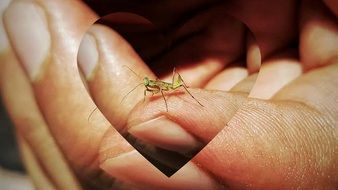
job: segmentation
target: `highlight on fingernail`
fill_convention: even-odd
[[[87,80],[90,80],[97,65],[98,65],[99,57],[99,52],[98,52],[96,40],[94,36],[88,33],[86,33],[81,42],[78,53],[78,63]]]
[[[188,152],[192,150],[198,149],[202,145],[194,137],[177,124],[173,122],[163,115],[157,118],[128,128],[128,132],[137,138],[146,142],[168,150],[176,151],[182,153]]]
[[[46,14],[42,8],[38,5],[30,1],[16,1],[9,5],[9,6],[5,12],[4,17],[4,25],[14,50],[20,61],[26,70],[30,79],[35,80],[41,73],[42,69],[42,65],[47,62],[47,57],[48,57],[51,45],[51,38],[50,33],[48,28],[48,24]]]

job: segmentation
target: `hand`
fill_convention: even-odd
[[[85,38],[89,44],[88,58],[99,58],[96,65],[90,60],[86,63],[79,59],[93,99],[100,110],[118,131],[131,130],[138,124],[163,115],[170,119],[172,128],[184,129],[179,135],[191,136],[196,140],[206,142],[221,130],[214,140],[190,162],[171,178],[166,178],[129,145],[99,112],[94,112],[88,122],[88,117],[95,107],[81,82],[76,65],[77,48],[85,31],[97,17],[79,2],[40,2],[39,6],[23,3],[14,3],[5,10],[4,24],[12,49],[8,44],[1,49],[2,70],[1,89],[3,99],[14,122],[17,127],[24,156],[29,169],[39,186],[53,185],[59,188],[74,189],[81,185],[90,189],[107,188],[111,186],[124,186],[145,189],[207,189],[228,187],[233,188],[310,188],[321,187],[334,188],[337,184],[337,142],[336,121],[337,51],[337,27],[331,14],[323,4],[302,3],[300,11],[293,2],[267,3],[257,7],[240,2],[218,5],[227,13],[240,19],[251,29],[258,43],[245,42],[252,48],[245,52],[242,46],[238,47],[239,40],[250,38],[244,35],[245,26],[223,14],[216,23],[203,22],[203,18],[220,10],[212,6],[199,14],[192,14],[186,25],[172,30],[176,34],[168,40],[177,41],[186,38],[181,44],[170,48],[151,64],[151,71],[124,40],[112,30],[99,25],[91,27],[89,36]],[[156,71],[161,79],[166,79],[169,70],[160,71],[163,65],[171,69],[173,60],[189,86],[223,91],[189,89],[205,107],[195,104],[188,94],[169,95],[168,101],[169,113],[165,111],[163,99],[156,97],[142,104],[143,92],[140,88],[131,94],[123,105],[119,101],[139,80],[122,67],[133,65],[132,69],[141,76],[156,77],[152,71]],[[144,12],[150,14],[149,19],[163,30],[177,21],[171,17],[159,16],[156,12],[167,13],[165,10],[179,18],[185,12],[203,5],[190,3],[182,8],[172,8],[170,3],[159,12],[156,3],[145,7]],[[262,66],[257,80],[250,93],[246,81],[252,81],[257,67],[257,44],[261,47]],[[206,33],[210,35],[190,36],[196,23],[207,24],[201,28],[217,28]],[[211,53],[222,51],[212,60],[194,60],[187,65],[189,52],[195,55],[197,50],[201,58],[210,58]],[[248,71],[244,70],[241,63],[235,64],[237,69],[228,69],[230,64],[240,59],[244,54],[248,54]],[[140,127],[135,136],[139,139],[159,135]],[[145,57],[150,59],[163,52],[163,46],[159,46],[151,53],[139,52]],[[264,22],[258,13],[249,12],[259,8],[272,11]],[[156,142],[160,147],[172,142],[164,137]],[[228,42],[228,47],[218,46],[217,41]],[[237,80],[224,80],[240,72]],[[43,168],[45,178],[39,179],[39,169]],[[299,27],[295,16],[299,11],[300,16]],[[17,22],[10,21],[22,13]],[[38,16],[40,8],[45,20]],[[293,49],[300,52],[299,57],[293,53]],[[299,44],[292,46],[299,37]],[[212,42],[210,36],[218,36]],[[319,10],[312,13],[313,7]],[[24,67],[28,77],[23,74]],[[28,109],[23,111],[22,104]],[[329,1],[327,7],[333,7]],[[31,15],[37,16],[33,21]]]

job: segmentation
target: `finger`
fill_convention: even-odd
[[[338,104],[336,100],[338,99],[337,93],[335,93],[338,82],[338,78],[336,73],[338,69],[338,59],[332,59],[325,67],[309,72],[304,76],[296,80],[289,85],[279,91],[273,98],[277,100],[290,100],[294,101],[301,102],[311,107],[328,116],[331,116],[332,121],[337,122],[337,108]],[[310,84],[312,85],[305,85]]]
[[[3,100],[9,114],[18,132],[26,142],[32,149],[38,162],[40,163],[43,170],[49,176],[52,183],[61,188],[71,187],[75,189],[79,189],[78,183],[57,145],[52,135],[49,130],[47,125],[40,112],[37,105],[30,85],[28,80],[15,57],[11,51],[8,51],[0,57],[0,60],[4,62],[2,69],[2,78],[0,87]],[[21,109],[23,105],[25,105],[25,109]],[[63,173],[63,175],[59,175],[59,173]]]
[[[261,66],[261,52],[257,41],[252,31],[247,31],[247,37],[246,46],[247,50],[246,55],[246,63],[249,73],[253,73],[258,72]]]
[[[137,138],[147,140],[146,142],[161,146],[173,144],[172,140],[164,135],[159,138],[150,138],[150,134],[155,136],[159,135],[156,130],[147,127],[163,124],[162,115],[166,118],[166,128],[170,128],[169,124],[183,128],[187,132],[202,142],[212,139],[211,133],[221,130],[214,140],[194,158],[193,162],[201,168],[219,179],[231,188],[245,188],[249,183],[251,187],[259,189],[264,187],[271,188],[279,186],[286,189],[298,187],[306,188],[321,187],[333,188],[336,182],[332,177],[337,169],[335,163],[336,135],[332,119],[325,114],[324,110],[335,110],[334,106],[317,111],[296,99],[286,99],[280,102],[272,102],[253,100],[246,103],[237,97],[232,99],[230,94],[222,92],[213,92],[201,91],[197,97],[206,107],[194,106],[187,98],[192,98],[188,95],[171,96],[168,100],[169,113],[159,111],[165,108],[161,99],[156,99],[145,105],[141,105],[133,110],[128,121],[128,131],[137,130],[131,133]],[[129,162],[127,167],[146,170],[146,165],[140,166],[134,165],[139,158],[128,151],[120,157],[112,157],[103,162],[101,166],[104,170],[119,179],[130,180],[129,174],[121,170],[127,166],[118,161],[125,158],[136,162]],[[319,79],[308,74],[301,77],[303,81],[301,85],[306,87],[309,82],[319,81]],[[138,183],[147,183],[149,188],[158,183],[142,176],[138,178]],[[326,69],[327,80],[335,77],[331,76],[337,72],[337,67]],[[236,99],[242,103],[231,115],[231,108],[235,108]],[[326,79],[321,85],[325,84],[330,89],[335,89]],[[308,95],[318,99],[317,95],[308,91]],[[324,73],[317,72],[317,78]],[[332,102],[335,95],[328,98]],[[326,160],[325,164],[321,162],[322,158]],[[321,142],[319,146],[313,142]],[[322,97],[328,96],[325,92]],[[297,83],[298,79],[292,83]],[[195,90],[191,90],[194,95]]]
[[[252,87],[255,82],[256,77],[252,77],[247,78],[249,74],[255,76],[254,73],[258,72],[261,65],[261,61],[260,52],[258,45],[253,35],[250,31],[247,31],[247,39],[246,66],[248,68],[240,67],[240,65],[245,65],[240,62],[229,65],[226,69],[218,74],[209,81],[205,87],[205,88],[212,89],[224,90],[228,91],[236,86],[235,91],[250,92]],[[235,67],[230,66],[235,64]]]
[[[211,166],[210,171],[216,175],[223,176],[225,181],[233,183],[235,188],[240,188],[242,184],[252,184],[252,187],[268,187],[269,183],[273,185],[278,183],[278,187],[287,188],[294,186],[305,188],[321,187],[332,188],[337,181],[337,175],[333,174],[337,167],[335,156],[337,149],[337,135],[335,127],[337,122],[334,115],[337,115],[336,93],[332,93],[336,88],[338,79],[336,73],[338,68],[336,63],[324,68],[308,73],[297,79],[277,93],[272,99],[277,103],[266,103],[253,101],[249,104],[242,107],[224,130],[219,135],[195,160],[207,168]],[[213,161],[220,164],[210,164],[210,159],[215,159],[215,155],[220,158]],[[242,166],[248,172],[245,176],[240,172]],[[261,184],[255,183],[258,172]],[[290,176],[284,176],[288,173],[288,170],[292,171]],[[297,180],[298,176],[302,176],[302,181]],[[325,164],[321,161],[324,157],[326,161]],[[280,181],[280,179],[285,179],[288,181]],[[290,186],[282,187],[281,184]],[[225,171],[231,171],[227,175]],[[297,151],[297,155],[292,153]],[[320,170],[321,175],[317,175]],[[239,171],[237,175],[235,171]],[[295,160],[297,163],[295,167]],[[263,169],[266,167],[270,169]]]
[[[20,137],[21,135],[19,134],[17,139],[18,139],[19,148],[20,148],[21,157],[24,163],[26,169],[36,189],[55,189],[55,187],[41,167],[38,160],[35,156],[33,152],[31,147],[28,144],[23,138],[24,137]]]
[[[12,51],[7,39],[7,35],[5,33],[1,33],[1,41],[6,42],[1,45],[3,45],[0,51],[0,61],[2,64],[1,82],[0,87],[2,98],[10,116],[20,136],[25,139],[26,146],[30,146],[33,152],[35,158],[40,164],[41,169],[49,176],[52,183],[60,188],[70,187],[76,189],[80,188],[79,187],[78,183],[52,136],[49,131],[47,126],[38,108],[30,85],[27,78],[19,65],[18,61]],[[26,109],[21,109],[24,104]],[[61,177],[58,172],[63,173]],[[2,30],[4,31],[3,27],[1,26]],[[27,110],[31,110],[28,113]]]
[[[291,82],[302,74],[302,69],[301,65],[297,59],[297,55],[294,51],[282,52],[284,53],[277,54],[264,61],[261,67],[256,81],[251,91],[250,92],[249,97],[263,99],[269,99],[282,88],[286,85]]]
[[[246,26],[240,21],[226,14],[223,5],[206,7],[200,11],[190,15],[189,19],[179,28],[172,32],[172,39],[171,48],[152,63],[155,72],[159,73],[161,79],[165,80],[171,78],[171,73],[166,72],[175,66],[178,67],[178,70],[185,80],[188,86],[197,87],[203,86],[215,75],[228,65],[242,58],[245,50],[245,36]]]
[[[324,3],[328,6],[326,7],[330,8],[331,11],[337,16],[338,16],[338,5],[337,1],[331,0],[324,0]]]
[[[190,155],[189,158],[194,155],[218,133],[225,125],[227,120],[231,118],[244,101],[246,94],[231,95],[220,91],[200,91],[188,88],[192,95],[204,105],[203,107],[196,102],[188,93],[180,93],[168,95],[167,99],[168,107],[168,112],[165,111],[165,105],[162,98],[154,98],[146,104],[138,104],[129,117],[127,125],[128,132],[135,139],[132,141],[137,149],[163,172],[169,176],[173,175],[171,179],[180,173],[173,174],[189,160],[183,159],[181,155]],[[101,167],[107,172],[118,179],[130,181],[127,173],[122,172],[122,168],[127,167],[114,160],[124,159],[124,156],[111,156],[102,163]],[[138,183],[148,183],[148,188],[157,187],[158,182],[155,182],[162,176],[157,172],[151,172],[154,177],[149,179],[143,175],[138,178]],[[130,159],[136,162],[130,162],[129,166],[133,165],[133,171],[137,172],[145,170],[150,172],[149,165],[143,164],[139,166],[133,164],[141,162],[139,156],[133,154]],[[155,150],[161,150],[152,155],[148,154],[151,150],[146,149],[150,146],[155,146]],[[167,156],[170,155],[178,163],[168,163]],[[143,141],[147,148],[137,147],[138,143],[142,144]],[[187,172],[191,169],[183,169],[182,172]],[[202,189],[210,186],[201,186]],[[175,183],[169,181],[163,184],[170,183]],[[204,126],[209,126],[207,130]],[[186,177],[190,182],[190,177]],[[131,151],[125,151],[126,154]],[[172,152],[178,152],[174,155]]]
[[[228,14],[237,18],[247,25],[250,30],[254,35],[260,50],[260,56],[263,62],[268,56],[285,49],[288,49],[296,39],[297,29],[297,20],[295,19],[297,15],[296,11],[297,5],[296,1],[289,0],[285,1],[280,0],[275,2],[267,1],[230,1],[227,5],[227,9],[226,11]]]
[[[99,101],[105,100],[106,102],[101,104],[113,111],[117,114],[112,114],[110,118],[115,126],[120,126],[125,127],[122,125],[117,125],[116,119],[119,119],[119,122],[123,121],[124,118],[118,115],[116,115],[124,111],[123,108],[116,110],[112,109],[117,107],[116,104],[121,104],[122,96],[117,89],[112,89],[110,93],[104,93],[100,94],[98,93],[103,90],[94,89],[94,90],[90,87],[101,88],[106,88],[109,86],[113,86],[117,87],[125,82],[123,79],[118,81],[114,78],[108,78],[114,83],[110,85],[105,83],[108,80],[102,81],[101,77],[114,77],[112,74],[116,73],[119,74],[116,70],[110,71],[111,66],[109,64],[113,65],[115,66],[111,69],[115,69],[117,64],[122,64],[120,69],[125,72],[130,72],[129,70],[123,67],[131,63],[136,63],[132,60],[136,56],[132,54],[130,55],[127,54],[131,51],[128,45],[125,49],[122,44],[117,43],[117,45],[111,42],[123,42],[120,38],[108,28],[97,25],[93,27],[90,31],[91,35],[95,35],[95,39],[92,37],[84,39],[85,44],[81,45],[79,57],[79,62],[83,69],[86,76],[89,77],[89,87],[92,91],[92,93],[96,100]],[[98,60],[107,60],[107,62],[100,62],[99,65],[94,65],[90,71],[86,70],[91,65],[82,65],[85,64],[91,64],[97,61],[89,62],[82,62],[85,60],[90,60],[80,56],[85,55],[89,55],[85,53],[88,49],[81,49],[89,47],[86,45],[90,45],[89,48],[94,47],[98,47],[103,49],[91,49],[91,51],[98,51],[101,53],[97,53],[101,56]],[[110,59],[117,62],[115,64],[111,64],[108,59],[110,54],[105,54],[106,50],[108,52],[115,52],[117,57],[116,59]],[[114,37],[118,37],[118,39],[111,40],[110,36]],[[120,48],[116,50],[110,48],[115,46]],[[134,98],[131,100],[135,102],[132,108],[138,100]],[[104,48],[105,43],[108,43],[108,48]],[[105,138],[112,139],[114,138],[110,136]],[[99,40],[100,45],[95,44]],[[106,68],[100,71],[100,67]],[[119,131],[123,132],[121,128],[118,128]],[[121,74],[117,77],[124,77]],[[128,61],[124,62],[125,58]],[[102,97],[103,94],[107,97]],[[111,97],[114,97],[112,102]],[[115,97],[113,93],[117,94]],[[123,50],[125,51],[118,51],[119,50]],[[108,71],[110,73],[105,73]],[[134,83],[133,87],[136,85]],[[114,92],[114,90],[118,92]],[[124,110],[128,111],[127,109]]]
[[[218,74],[208,82],[204,88],[207,89],[211,89],[228,91],[232,88],[237,84],[248,76],[248,70],[242,67],[229,67],[231,68],[227,68],[223,71]]]
[[[242,80],[230,89],[231,92],[242,92],[248,94],[249,94],[256,81],[258,74],[259,73],[255,73],[253,74],[252,74]]]
[[[246,105],[242,106],[220,134],[194,159],[195,163],[201,164],[200,166],[215,175],[219,177],[229,186],[235,188],[243,188],[246,184],[250,184],[256,188],[281,186],[284,188],[291,188],[300,186],[305,188],[310,187],[319,187],[324,185],[329,188],[334,186],[336,180],[331,180],[330,177],[336,169],[334,164],[336,139],[333,126],[330,118],[300,103],[294,102],[271,103],[254,100]],[[178,116],[170,115],[170,119],[172,119],[188,132],[190,124],[194,129],[198,129],[200,124],[202,127],[208,126],[193,115],[193,109],[187,109],[187,113],[182,113]],[[219,118],[219,113],[214,113],[209,110],[213,117],[206,115],[205,120],[209,119],[213,127],[218,126],[224,126]],[[198,134],[194,136],[207,134],[207,132],[195,130]],[[324,157],[328,162],[322,165],[320,160]],[[322,142],[320,147],[313,143],[311,143],[317,141]],[[142,110],[143,117],[147,116],[147,110]],[[333,75],[337,69],[328,68]],[[197,122],[190,121],[189,117],[194,118]],[[209,104],[215,99],[209,97]],[[243,176],[243,170],[250,172]],[[107,170],[112,170],[118,166],[113,166]],[[323,175],[318,175],[317,171],[323,172]],[[124,175],[118,172],[115,176]],[[323,126],[317,130],[313,130],[319,126]],[[304,155],[300,160],[298,155]],[[319,79],[312,78],[314,82]],[[317,74],[322,77],[322,72]],[[141,118],[138,114],[136,118]],[[292,153],[297,151],[297,155]],[[307,161],[311,158],[311,162]],[[301,180],[298,176],[302,176]],[[332,78],[332,75],[327,78]]]
[[[154,124],[162,120],[160,117],[162,116],[172,122],[178,124],[178,126],[185,125],[184,130],[191,134],[206,144],[224,127],[225,123],[231,119],[231,118],[242,105],[246,101],[245,96],[247,95],[240,93],[235,93],[231,94],[220,91],[203,91],[192,89],[188,89],[203,106],[199,105],[188,93],[171,94],[167,99],[168,108],[168,112],[163,112],[165,106],[162,98],[153,99],[146,105],[139,104],[135,109],[128,120],[127,126],[129,131],[130,130],[138,125],[147,124],[143,126],[151,125],[151,123],[145,123],[151,120]],[[216,118],[217,123],[212,124],[211,121],[215,123],[214,113],[222,118]],[[187,120],[184,116],[188,115],[192,118]],[[213,101],[208,101],[210,97]],[[198,115],[203,115],[203,117],[198,117]],[[205,126],[209,126],[206,131]],[[160,118],[157,122],[156,118]],[[205,118],[213,118],[209,120]],[[143,130],[147,130],[146,126]],[[193,114],[199,114],[197,115],[191,115]]]
[[[301,62],[305,70],[309,70],[330,63],[330,59],[332,59],[338,56],[338,50],[337,52],[338,42],[338,27],[336,19],[324,4],[320,1],[302,1],[301,7],[300,24],[300,54]]]
[[[85,36],[80,46],[78,60],[79,60],[79,64],[87,80],[90,92],[95,102],[107,118],[117,130],[122,131],[128,115],[137,102],[144,98],[144,88],[142,88],[143,77],[156,78],[154,75],[142,61],[127,42],[115,32],[106,26],[94,23]]]
[[[83,85],[76,66],[76,60],[77,50],[80,42],[81,36],[88,26],[96,19],[95,15],[80,2],[76,1],[68,1],[64,2],[54,1],[41,1],[37,2],[29,0],[27,1],[16,1],[12,2],[6,11],[4,17],[5,27],[14,50],[33,85],[34,92],[39,106],[53,135],[67,159],[80,178],[84,178],[98,172],[97,161],[97,152],[100,141],[103,134],[109,125],[102,116],[97,119],[95,123],[88,123],[87,118],[94,106]],[[87,179],[81,180],[89,186],[92,181]],[[68,11],[71,6],[73,11]]]
[[[231,188],[237,189],[246,187],[248,183],[254,189],[279,187],[283,189],[288,189],[297,187],[306,189],[316,187],[334,188],[336,180],[330,179],[336,169],[335,162],[335,156],[336,138],[328,120],[320,114],[300,104],[287,102],[274,104],[253,101],[247,105],[242,107],[223,130],[218,135],[210,144],[195,157],[193,161],[199,164],[208,171],[218,177]],[[324,164],[320,161],[324,158],[327,162]],[[316,142],[320,142],[320,147]],[[322,174],[318,175],[319,170]]]
[[[124,134],[126,130],[125,125],[130,112],[140,100],[144,99],[143,88],[136,89],[133,93],[128,94],[128,92],[140,83],[140,78],[134,74],[148,76],[151,78],[155,78],[151,72],[132,49],[129,44],[111,29],[101,25],[93,25],[89,31],[81,44],[79,56],[79,63],[87,78],[89,88],[92,95],[98,106],[111,122],[118,131]],[[172,181],[166,177],[153,167],[149,169],[150,163],[146,161],[143,157],[138,154],[134,148],[118,134],[114,130],[110,130],[105,135],[102,142],[100,151],[101,159],[101,163],[108,163],[111,157],[117,157],[121,154],[132,151],[136,153],[137,157],[136,163],[142,164],[132,173],[139,173],[142,179],[142,172],[147,172],[152,179],[156,181],[155,187],[169,189],[173,187],[179,188],[186,187],[190,185],[194,187],[198,185],[190,184],[183,184],[180,178]],[[89,61],[84,56],[89,54],[85,52],[93,52],[97,52],[98,58],[94,61]],[[129,184],[138,184],[137,180],[118,178],[121,182]],[[127,171],[128,164],[120,167],[119,171]],[[112,173],[115,170],[109,170],[108,173],[115,177]],[[126,94],[129,96],[121,103]],[[145,163],[148,169],[143,171]],[[122,160],[129,160],[122,156]],[[93,69],[88,69],[89,66]],[[110,139],[115,139],[114,142]]]

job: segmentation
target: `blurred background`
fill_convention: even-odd
[[[0,102],[0,190],[29,190],[34,189],[30,180],[26,175],[24,167],[20,158],[20,154],[18,148],[15,137],[15,129],[11,122],[1,101]]]

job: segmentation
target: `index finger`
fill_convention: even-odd
[[[143,97],[143,88],[136,88],[142,81],[142,77],[147,76],[153,78],[155,78],[153,73],[135,52],[131,46],[118,34],[108,27],[100,24],[94,24],[87,32],[81,43],[78,56],[78,63],[85,76],[90,93],[94,101],[98,107],[110,122],[118,131],[122,130],[129,113],[133,108]]]

